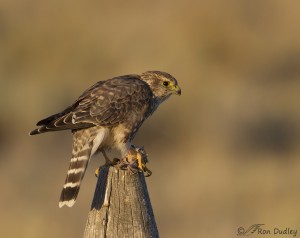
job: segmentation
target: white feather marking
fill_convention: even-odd
[[[86,156],[78,156],[80,157],[75,157],[70,160],[70,162],[74,162],[79,161],[86,160],[89,158]]]
[[[72,119],[72,123],[75,124],[76,122],[77,117],[75,116],[77,115],[73,114]]]
[[[68,187],[72,188],[77,186],[80,185],[80,182],[74,183],[71,182],[64,184],[63,188],[67,188]]]
[[[92,148],[90,157],[95,153],[104,139],[106,130],[105,128],[101,128],[98,132],[98,133],[94,139],[93,142],[93,146]]]
[[[69,207],[72,207],[75,203],[75,199],[72,199],[68,201],[60,201],[59,204],[59,208],[63,207],[65,205]]]
[[[70,174],[76,174],[82,172],[86,171],[85,170],[85,168],[76,168],[78,169],[74,169],[68,170],[67,174],[69,175]]]

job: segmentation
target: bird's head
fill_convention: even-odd
[[[172,94],[174,94],[181,95],[181,91],[180,87],[179,87],[176,79],[168,73],[160,71],[148,71],[141,74],[141,80],[145,81],[150,87],[155,97],[156,97],[160,99],[166,99]]]

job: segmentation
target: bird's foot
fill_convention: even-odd
[[[152,171],[148,168],[145,166],[144,169],[145,174],[146,172],[145,177],[150,177],[152,175]]]
[[[145,172],[146,174],[145,176],[147,177],[151,175],[152,173],[146,166],[147,161],[148,163],[148,156],[146,152],[143,147],[133,146],[129,149],[129,150],[126,156],[120,161],[119,166],[122,169],[128,169],[129,172],[133,174],[135,174],[138,172]]]

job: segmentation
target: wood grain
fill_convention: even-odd
[[[142,238],[159,237],[159,235],[154,216],[145,180],[143,173],[130,174],[127,170],[123,170],[113,167],[106,166],[101,168],[98,179],[90,212],[89,212],[86,226],[84,234],[84,238],[95,238],[128,237]]]

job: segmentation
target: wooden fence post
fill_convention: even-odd
[[[132,175],[128,170],[124,170],[111,166],[106,166],[101,168],[98,177],[98,179],[90,212],[89,212],[86,226],[84,234],[84,238],[124,238],[122,237],[148,238],[152,237],[155,238],[159,237],[159,235],[154,216],[145,180],[144,174],[140,172]]]

